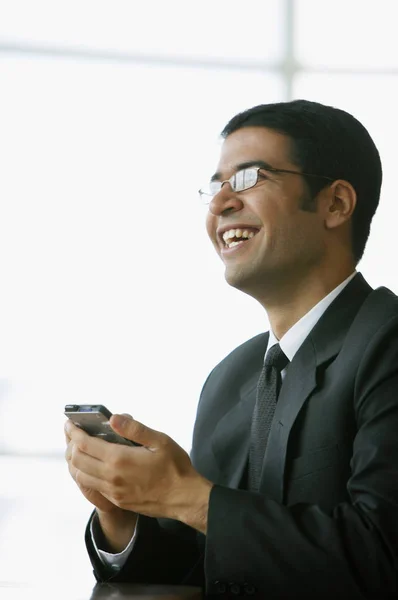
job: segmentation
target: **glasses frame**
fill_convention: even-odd
[[[212,198],[221,191],[222,188],[225,183],[229,183],[234,193],[239,193],[247,190],[252,188],[256,186],[258,182],[259,173],[261,170],[266,171],[277,173],[285,173],[298,175],[306,177],[311,177],[320,179],[324,179],[332,182],[336,180],[336,178],[332,178],[324,175],[319,175],[311,173],[295,171],[294,170],[282,169],[270,167],[256,167],[248,167],[239,170],[235,173],[228,179],[220,182],[220,189],[216,192],[214,194],[210,194],[202,189],[202,188],[198,190],[199,195],[202,200],[205,204],[209,204]],[[234,177],[241,171],[245,171],[250,169],[256,171],[256,179],[254,183],[246,187],[241,190],[234,190],[232,183]]]

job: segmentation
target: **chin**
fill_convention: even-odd
[[[248,293],[248,289],[250,286],[250,282],[252,278],[248,273],[244,272],[244,269],[240,269],[236,267],[232,269],[230,268],[226,268],[225,273],[225,279],[228,284],[232,287],[244,292]]]

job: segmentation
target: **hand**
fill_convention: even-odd
[[[72,432],[80,430],[68,420],[65,426],[65,436],[67,445],[67,449],[65,454],[70,474],[87,500],[88,500],[95,506],[101,528],[108,545],[105,550],[117,553],[122,551],[128,544],[132,537],[135,530],[137,519],[137,515],[132,512],[124,510],[114,504],[99,492],[89,487],[84,486],[80,480],[78,471],[72,462],[72,458],[77,451],[75,442],[72,438]],[[102,445],[107,443],[102,440],[98,440]]]
[[[207,512],[208,500],[212,484],[199,475],[194,468],[187,453],[175,442],[169,436],[151,429],[129,417],[122,415],[113,415],[110,423],[115,432],[142,445],[141,447],[131,447],[108,443],[89,436],[70,422],[66,424],[67,432],[73,443],[70,461],[75,474],[75,481],[85,490],[94,490],[96,502],[100,496],[119,508],[148,516],[178,519],[203,530],[207,521]]]
[[[102,512],[111,512],[118,508],[107,499],[99,492],[83,485],[78,479],[78,470],[72,465],[72,458],[74,451],[76,452],[75,442],[72,440],[71,431],[78,428],[68,420],[65,425],[65,438],[67,447],[65,455],[68,465],[69,472],[75,482],[86,499],[93,504],[96,508]]]

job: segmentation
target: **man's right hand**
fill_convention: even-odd
[[[82,486],[78,479],[78,471],[73,465],[71,460],[74,450],[74,443],[71,439],[67,431],[65,429],[65,436],[67,447],[65,454],[70,474],[84,496],[87,500],[95,506],[101,528],[108,545],[106,550],[114,553],[118,553],[125,549],[134,534],[137,520],[137,514],[120,508],[107,499],[98,491]],[[96,440],[104,444],[110,444],[103,440]],[[85,437],[89,435],[80,430]]]

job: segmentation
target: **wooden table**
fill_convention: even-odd
[[[97,584],[93,588],[77,589],[68,583],[68,577],[66,573],[65,579],[56,583],[46,584],[45,579],[42,583],[28,584],[13,582],[0,582],[0,600],[202,600],[203,596],[200,588],[183,586],[123,584]]]

